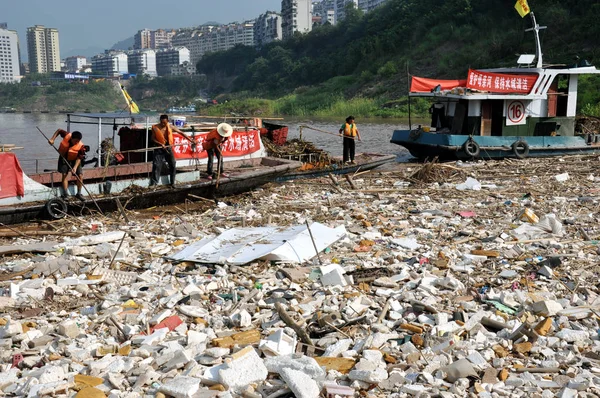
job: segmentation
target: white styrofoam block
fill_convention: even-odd
[[[167,395],[171,396],[175,398],[189,398],[193,396],[199,389],[200,383],[200,379],[192,377],[183,376],[179,376],[166,383],[160,386],[159,391]]]
[[[282,370],[280,375],[294,394],[296,398],[314,398],[318,397],[320,393],[320,389],[316,381],[314,380],[308,375],[300,371],[295,370],[288,368]]]
[[[219,370],[219,378],[221,383],[227,386],[233,391],[238,392],[242,390],[249,384],[266,380],[268,371],[263,362],[253,347],[246,347],[232,356],[232,360],[226,362],[227,367]]]

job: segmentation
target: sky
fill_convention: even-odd
[[[281,12],[281,0],[175,0],[171,1],[159,0],[103,0],[99,1],[89,0],[78,2],[71,0],[23,0],[11,2],[11,5],[3,8],[0,14],[0,22],[7,22],[9,30],[17,30],[19,37],[23,62],[27,59],[26,29],[37,24],[59,29],[60,54],[62,58],[76,51],[94,47],[100,52],[120,41],[132,37],[139,29],[178,28],[196,26],[208,22],[228,23],[253,19],[268,10]]]

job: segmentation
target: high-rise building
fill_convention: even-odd
[[[27,28],[27,39],[29,62],[31,73],[45,73],[61,70],[60,62],[59,34],[57,29],[53,28],[46,28],[41,25]]]
[[[134,49],[141,49],[152,48],[151,45],[152,39],[151,41],[152,31],[148,29],[142,29],[144,30],[139,30],[134,36]]]
[[[140,50],[136,50],[128,52],[128,67],[129,73],[136,74],[144,74],[153,77],[157,77],[156,60],[156,52],[151,49],[144,49]]]
[[[0,83],[11,83],[20,81],[21,77],[20,67],[19,44],[17,32],[1,28],[0,31]]]
[[[175,30],[167,30],[159,29],[151,32],[151,43],[150,48],[155,49],[164,49],[172,47],[172,38],[175,36],[176,32]]]
[[[107,50],[105,53],[96,55],[92,58],[92,69],[93,73],[101,75],[114,77],[129,73],[128,66],[128,56],[124,52]]]
[[[282,36],[284,40],[292,38],[295,32],[306,33],[312,30],[311,0],[282,0]]]
[[[319,23],[322,24],[328,23],[334,26],[335,22],[335,4],[334,0],[323,0],[318,2],[313,2],[313,7],[312,14],[313,12],[313,17],[316,16],[320,17]]]
[[[187,48],[183,47],[176,47],[178,48],[167,49],[156,52],[156,67],[158,76],[166,76],[171,74],[171,67],[180,65],[187,61],[189,64],[190,58],[190,52]]]
[[[261,14],[256,20],[254,24],[254,45],[258,47],[282,39],[282,19],[280,14],[269,11],[264,14]]]
[[[65,66],[67,71],[70,72],[79,72],[86,64],[87,66],[87,61],[86,57],[78,55],[79,56],[75,56],[67,57],[65,60]]]

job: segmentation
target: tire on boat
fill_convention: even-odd
[[[511,145],[513,153],[517,159],[523,159],[527,157],[529,153],[529,146],[527,142],[523,140],[518,140]]]
[[[480,152],[480,147],[478,143],[471,138],[467,139],[462,146],[462,150],[470,157],[475,158],[479,156]]]
[[[409,134],[409,139],[413,141],[415,141],[421,137],[422,131],[421,129],[413,129],[415,130],[411,130]]]
[[[56,220],[64,218],[66,215],[67,209],[67,205],[64,200],[58,198],[54,198],[50,200],[45,204],[45,210],[48,216],[52,219]]]

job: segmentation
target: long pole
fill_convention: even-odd
[[[300,128],[305,128],[319,132],[326,134],[333,135],[340,137],[348,138],[354,140],[355,140],[355,137],[351,137],[347,136],[348,137],[343,136],[342,134],[329,132],[324,130],[321,130],[313,127],[302,125],[304,126],[300,126]]]
[[[67,165],[71,171],[82,185],[83,188],[92,200],[99,212],[103,215],[105,215],[104,214],[100,208],[95,198],[87,188],[83,182],[81,178],[71,166],[69,162],[65,159],[58,149],[53,145],[50,145],[48,137],[46,136],[38,126],[36,126],[37,129],[42,135],[46,140],[51,147],[55,150]]]
[[[412,130],[411,113],[411,105],[410,86],[410,80],[409,65],[408,60],[406,64],[407,76],[407,85],[408,91],[407,89],[408,95],[408,112],[409,126],[409,130]]]

